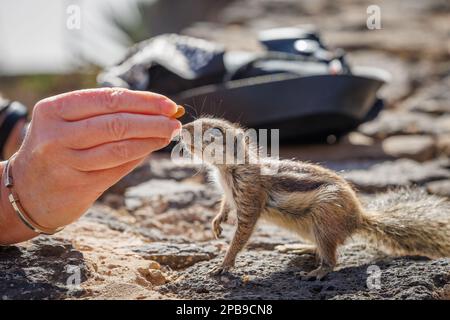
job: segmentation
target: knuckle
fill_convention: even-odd
[[[108,109],[112,111],[116,111],[120,108],[121,97],[125,94],[126,90],[127,89],[119,88],[107,88],[105,89],[104,89],[101,96],[100,97],[100,103],[102,104]]]
[[[107,121],[106,128],[107,134],[113,138],[115,140],[123,140],[126,136],[126,134],[129,128],[129,122],[125,116],[120,114],[116,114],[111,120]]]
[[[42,100],[35,105],[33,109],[32,118],[38,118],[42,116],[43,115],[47,114],[50,108],[48,101]]]
[[[69,122],[62,125],[61,134],[56,135],[57,139],[61,142],[61,145],[70,149],[75,149],[84,148],[86,144],[85,137],[95,135],[97,134],[97,127],[95,123],[94,118],[90,118],[74,123]]]
[[[83,132],[92,132],[95,128],[95,123],[93,123],[93,119],[95,118],[89,118],[82,121],[78,124],[74,124],[74,128],[77,128],[75,127],[80,126],[80,128],[79,130]]]
[[[129,158],[130,154],[130,149],[127,143],[123,142],[116,142],[118,143],[114,143],[111,147],[112,156],[120,160],[126,160]]]

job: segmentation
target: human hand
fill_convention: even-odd
[[[177,105],[167,98],[154,93],[107,88],[83,90],[66,93],[45,99],[36,104],[29,129],[22,145],[17,154],[11,161],[11,168],[14,179],[14,187],[25,210],[39,225],[52,229],[69,224],[79,218],[106,189],[114,184],[146,158],[150,153],[166,146],[181,127],[180,122],[170,117],[177,112]],[[24,226],[12,212],[5,220],[12,222],[15,217],[17,228],[10,228],[0,236],[0,243],[11,243],[25,240],[37,235]],[[2,207],[9,205],[5,196],[6,191],[2,189]]]

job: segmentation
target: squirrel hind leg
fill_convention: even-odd
[[[300,273],[302,280],[321,280],[326,277],[328,273],[332,272],[336,264],[337,258],[337,248],[340,242],[341,243],[340,239],[336,239],[330,236],[330,235],[322,237],[322,233],[315,227],[316,248],[315,252],[320,260],[320,264],[318,268],[311,271],[307,273]]]
[[[325,278],[330,272],[332,272],[336,264],[336,256],[337,244],[330,244],[326,247],[322,247],[318,246],[315,252],[316,252],[317,256],[320,260],[320,265],[315,269],[309,272],[301,272],[300,275],[302,280],[308,280],[306,281],[315,280],[321,280]]]

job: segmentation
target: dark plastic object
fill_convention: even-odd
[[[231,81],[221,85],[211,85],[189,90],[173,97],[178,103],[189,106],[187,114],[182,118],[182,122],[188,122],[203,114],[221,116],[231,121],[236,121],[255,128],[280,129],[280,139],[285,140],[293,139],[310,142],[323,140],[330,135],[339,136],[354,129],[361,123],[367,120],[367,114],[372,118],[376,115],[375,109],[381,110],[381,100],[376,99],[376,92],[384,82],[378,79],[352,75],[320,75],[301,77],[289,74],[271,75]]]
[[[108,86],[121,86],[136,90],[149,90],[167,95],[177,102],[187,107],[187,114],[181,121],[188,122],[204,114],[225,118],[248,127],[274,129],[280,129],[280,139],[307,142],[322,141],[330,135],[338,137],[377,115],[384,104],[375,95],[386,79],[378,70],[363,73],[356,71],[348,65],[343,50],[328,50],[320,40],[318,34],[309,28],[294,27],[267,30],[260,33],[259,41],[267,50],[261,53],[225,51],[222,45],[195,38],[173,34],[161,35],[136,45],[122,62],[99,75],[99,83]]]

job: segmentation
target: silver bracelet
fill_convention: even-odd
[[[17,194],[14,190],[14,186],[12,174],[10,169],[11,167],[10,160],[14,158],[15,154],[7,160],[3,172],[3,179],[4,185],[8,191],[8,199],[12,206],[15,212],[22,222],[29,228],[36,233],[40,234],[51,235],[56,233],[64,229],[64,227],[61,227],[54,229],[44,227],[35,222],[26,212],[22,206],[20,202],[19,198]]]

